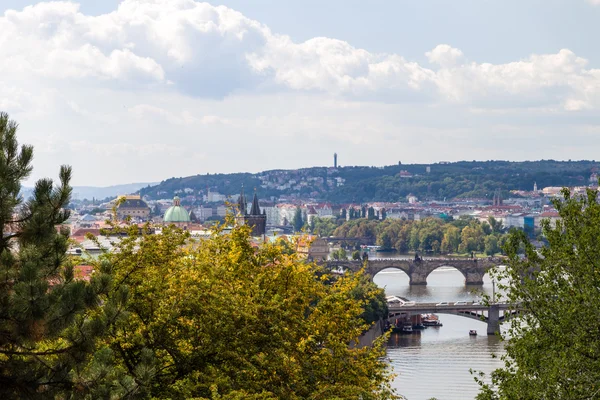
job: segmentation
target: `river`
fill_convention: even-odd
[[[440,400],[463,400],[474,399],[479,389],[469,369],[488,373],[503,365],[499,358],[493,358],[492,354],[503,355],[503,346],[497,337],[486,335],[486,323],[463,317],[445,314],[438,314],[443,327],[432,327],[409,334],[392,334],[389,340],[387,355],[396,375],[392,386],[408,400],[425,400],[434,397]],[[444,301],[453,302],[461,300],[470,301],[480,298],[482,292],[492,295],[493,286],[486,273],[483,286],[465,287],[463,275],[457,269],[444,267],[436,270],[429,275],[426,286],[408,286],[408,276],[403,272],[392,269],[383,271],[375,276],[374,280],[377,285],[385,289],[387,295],[395,295],[419,302],[437,302]],[[479,336],[473,337],[467,333],[472,329],[478,330]]]

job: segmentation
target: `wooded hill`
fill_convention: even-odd
[[[509,190],[532,190],[535,181],[540,189],[547,186],[569,186],[588,185],[590,176],[600,167],[600,163],[593,161],[566,161],[543,160],[520,162],[498,161],[467,161],[431,164],[407,164],[378,167],[355,166],[339,168],[318,167],[295,170],[274,170],[257,173],[210,174],[168,179],[155,186],[149,186],[140,190],[141,194],[154,199],[171,197],[186,188],[193,189],[195,194],[206,193],[207,189],[223,194],[236,196],[243,184],[247,191],[257,188],[262,199],[293,195],[338,203],[378,201],[406,201],[406,196],[412,193],[421,199],[439,200],[457,198],[491,198],[495,190],[500,189],[506,199]],[[303,187],[276,188],[291,181],[295,181],[297,185],[305,181]],[[343,178],[343,186],[337,186],[334,178]]]

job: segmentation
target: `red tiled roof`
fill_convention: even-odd
[[[74,275],[76,280],[83,280],[87,282],[89,282],[91,278],[91,276],[94,271],[94,267],[89,265],[79,265],[74,267]]]

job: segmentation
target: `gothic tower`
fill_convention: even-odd
[[[252,229],[252,236],[261,236],[265,234],[266,230],[266,210],[261,213],[260,209],[256,189],[255,190],[250,213],[247,212],[247,201],[242,186],[242,190],[238,202],[238,212],[236,216],[236,223],[239,225],[249,225]]]
[[[502,198],[500,189],[496,189],[495,193],[494,191],[493,204],[495,206],[502,206],[503,204],[503,200]]]

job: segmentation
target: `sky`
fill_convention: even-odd
[[[208,4],[191,0],[84,0],[77,2],[34,2],[23,0],[1,0],[0,7],[0,108],[19,124],[19,141],[35,146],[34,171],[28,183],[43,176],[56,177],[60,164],[73,165],[73,185],[105,186],[209,173],[249,172],[331,165],[335,151],[340,165],[381,165],[468,160],[596,159],[600,143],[600,0],[371,0],[216,0]]]

